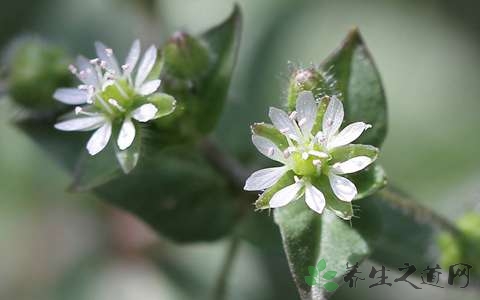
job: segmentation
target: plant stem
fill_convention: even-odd
[[[221,270],[216,282],[215,288],[213,294],[213,300],[225,300],[227,295],[226,293],[228,282],[229,275],[231,274],[233,263],[238,253],[240,243],[240,239],[234,235],[228,247],[225,259],[224,259]]]
[[[250,172],[246,169],[233,157],[229,155],[220,149],[216,143],[210,138],[204,138],[199,145],[199,146],[205,157],[212,165],[215,168],[222,174],[227,177],[227,178],[236,189],[243,190],[243,188],[245,181],[250,174]]]
[[[402,209],[407,213],[411,215],[416,219],[421,220],[430,220],[436,224],[438,224],[443,230],[448,231],[453,234],[457,236],[461,236],[462,234],[460,230],[449,220],[430,209],[410,200],[405,196],[401,193],[391,189],[387,188],[380,191],[379,193],[382,197],[380,198],[388,199],[389,204],[397,207]]]

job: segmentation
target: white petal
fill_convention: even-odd
[[[271,107],[269,111],[269,116],[274,126],[283,134],[289,137],[294,140],[298,141],[300,139],[299,134],[299,130],[297,127],[289,117],[285,111],[272,107]]]
[[[315,122],[317,114],[317,106],[312,92],[308,91],[304,91],[299,94],[296,105],[297,119],[304,135],[309,135]]]
[[[78,56],[76,62],[78,69],[77,78],[78,76],[79,80],[86,84],[86,85],[97,86],[99,81],[96,72],[90,63],[89,60],[82,56]]]
[[[314,186],[310,184],[307,184],[305,188],[305,201],[309,208],[316,212],[320,214],[322,214],[326,204],[326,201],[324,196],[323,193]]]
[[[141,106],[136,109],[132,112],[132,117],[136,120],[140,122],[147,122],[155,118],[155,116],[158,111],[157,107],[156,106],[150,103]]]
[[[125,65],[124,74],[128,75],[129,74],[130,74],[135,67],[139,59],[141,49],[140,42],[139,40],[135,40],[132,45],[125,61]]]
[[[370,125],[362,122],[356,122],[347,126],[339,133],[330,140],[327,145],[328,149],[330,150],[336,147],[343,146],[349,144],[355,140],[367,129],[371,127]]]
[[[344,111],[342,102],[336,96],[331,97],[324,116],[322,125],[323,131],[326,137],[330,137],[338,131],[343,121],[344,115]]]
[[[161,83],[161,80],[152,80],[143,84],[139,89],[139,93],[144,96],[150,95],[151,94],[155,92],[159,87]]]
[[[99,127],[105,123],[105,118],[101,116],[95,116],[91,117],[84,117],[76,118],[60,122],[55,124],[54,127],[59,130],[66,131],[87,131],[95,129]]]
[[[112,72],[117,76],[121,74],[116,57],[113,53],[107,53],[112,50],[110,49],[102,43],[100,42],[95,42],[95,46],[97,55],[100,60],[105,62],[106,64],[107,69]]]
[[[89,95],[87,91],[81,90],[74,88],[60,88],[55,91],[55,92],[53,96],[55,99],[61,102],[66,104],[73,105],[85,104],[87,101],[89,97]]]
[[[284,188],[280,190],[276,193],[274,194],[269,203],[270,208],[276,208],[281,207],[286,205],[297,198],[299,196],[298,194],[303,185],[303,183],[301,182],[297,182]]]
[[[139,66],[136,76],[135,83],[136,87],[138,87],[142,85],[152,70],[156,62],[157,54],[157,48],[153,45],[149,47],[144,56]]]
[[[252,141],[260,153],[273,160],[281,162],[285,162],[285,157],[284,159],[283,153],[273,142],[266,138],[256,135],[252,135]]]
[[[347,202],[351,202],[357,194],[357,190],[354,184],[349,180],[343,177],[337,175],[330,171],[329,176],[330,184],[335,195],[341,200]]]
[[[273,168],[268,168],[259,170],[253,173],[246,181],[244,188],[244,190],[249,191],[263,190],[272,186],[283,176],[288,169],[285,167],[275,167]]]
[[[117,144],[120,150],[124,150],[131,146],[135,138],[135,134],[136,132],[135,127],[131,119],[130,118],[126,118],[123,123],[121,128],[119,134],[117,141]]]
[[[333,166],[332,169],[335,173],[340,175],[343,174],[348,174],[356,172],[361,170],[365,168],[373,162],[373,161],[370,157],[364,156],[359,156],[350,159],[344,162],[338,163]]]
[[[104,149],[107,145],[111,136],[112,130],[112,126],[110,122],[106,122],[104,125],[95,131],[89,140],[86,147],[90,155],[95,155]]]

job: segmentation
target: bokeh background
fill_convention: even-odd
[[[226,148],[245,159],[253,151],[249,141],[249,123],[265,120],[268,106],[281,104],[290,65],[308,66],[319,62],[338,45],[352,26],[359,27],[380,70],[388,97],[389,113],[389,133],[380,158],[392,182],[416,196],[419,201],[452,220],[471,210],[480,211],[479,115],[480,111],[480,31],[479,4],[473,0],[382,0],[301,1],[297,0],[238,0],[244,12],[244,30],[240,56],[230,93],[229,102],[216,135]],[[157,236],[132,216],[101,203],[92,196],[66,193],[69,176],[30,140],[9,123],[17,110],[4,95],[0,100],[0,299],[34,300],[93,300],[208,299],[225,253],[225,240],[211,244],[175,245]],[[198,33],[224,19],[234,6],[232,0],[157,0],[152,10],[148,0],[0,0],[0,48],[4,49],[15,37],[38,35],[67,49],[73,54],[82,53],[93,56],[93,42],[100,39],[124,54],[133,38],[138,36],[161,43],[176,29]],[[242,243],[229,285],[229,299],[298,299],[281,249]],[[357,289],[343,288],[333,299],[453,299],[479,299],[471,290],[433,288],[416,291],[405,285],[368,289],[366,283],[360,283]],[[372,262],[366,262],[365,273],[371,266]]]

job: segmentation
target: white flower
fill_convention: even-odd
[[[284,187],[273,195],[269,202],[271,208],[281,207],[304,195],[306,203],[315,212],[322,213],[326,204],[324,193],[315,185],[316,179],[327,175],[332,191],[338,199],[345,202],[351,202],[357,194],[357,190],[354,184],[348,179],[339,175],[354,173],[364,169],[374,161],[375,157],[357,156],[341,162],[334,162],[332,152],[336,149],[348,145],[359,137],[370,125],[360,122],[350,124],[338,133],[344,117],[343,103],[335,97],[330,98],[322,123],[322,131],[312,132],[317,120],[318,106],[311,92],[302,92],[299,96],[296,103],[296,110],[289,116],[284,111],[271,107],[269,115],[275,128],[285,136],[288,146],[283,152],[271,139],[254,134],[251,139],[259,151],[266,156],[283,164],[283,166],[264,169],[255,172],[247,179],[244,190],[264,190],[273,186],[288,172],[292,171],[295,176],[295,183]]]
[[[88,131],[95,130],[87,144],[87,150],[92,155],[99,153],[107,146],[113,132],[118,132],[116,142],[120,150],[124,150],[130,147],[135,139],[136,129],[133,120],[144,123],[170,113],[174,108],[175,102],[171,101],[169,110],[160,112],[156,104],[152,102],[155,95],[162,98],[162,94],[155,94],[161,83],[160,79],[147,80],[157,62],[157,48],[152,45],[146,51],[138,67],[134,79],[132,74],[140,58],[140,43],[137,39],[132,45],[124,64],[120,66],[112,50],[99,42],[95,43],[97,58],[89,60],[81,56],[77,58],[77,66],[70,66],[71,71],[83,83],[76,88],[60,88],[54,94],[54,98],[63,103],[71,105],[84,105],[75,107],[75,118],[63,120],[55,124],[55,128],[65,131]],[[115,126],[120,128],[114,131]]]

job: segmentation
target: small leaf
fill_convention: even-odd
[[[332,292],[333,292],[338,289],[339,285],[337,283],[333,282],[326,282],[328,283],[324,284],[324,287],[327,291]]]
[[[310,286],[313,286],[317,284],[316,279],[314,277],[310,276],[305,276],[305,283]]]
[[[349,34],[337,51],[336,51],[322,63],[322,69],[331,74],[336,82],[337,87],[341,93],[346,113],[346,124],[358,121],[362,121],[371,124],[373,127],[365,132],[358,140],[358,143],[372,145],[379,147],[382,143],[385,137],[387,129],[387,116],[386,99],[380,76],[371,56],[358,30],[354,29]]]
[[[324,279],[328,280],[332,280],[334,277],[335,279],[335,277],[337,273],[336,271],[327,271],[323,276]]]
[[[313,266],[309,266],[308,269],[309,274],[313,277],[317,277],[319,275],[319,271],[314,267]]]
[[[326,261],[323,259],[321,259],[317,264],[317,269],[320,273],[321,272],[324,270],[325,270],[326,266]]]

